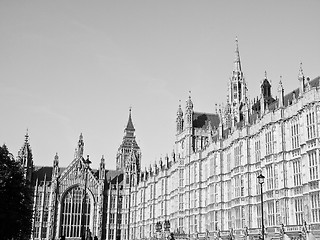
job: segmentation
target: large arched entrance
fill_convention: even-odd
[[[62,200],[61,205],[60,235],[69,238],[80,238],[83,233],[88,230],[90,225],[90,216],[91,206],[90,197],[86,193],[84,197],[84,190],[78,186],[77,187],[71,188],[64,196]]]

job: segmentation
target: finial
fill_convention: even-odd
[[[129,108],[129,112],[131,115],[132,107],[133,106],[130,106]]]
[[[25,138],[25,142],[28,142],[29,136],[28,131],[28,127],[26,130]]]
[[[282,75],[280,75],[280,78],[278,88],[279,91],[282,91],[283,89],[282,79]]]
[[[267,71],[265,69],[265,79],[267,79]]]
[[[79,137],[79,141],[82,141],[83,139],[83,137],[82,132]]]
[[[305,75],[303,73],[302,62],[300,62],[299,73],[299,77],[303,77]]]
[[[235,40],[236,44],[236,49],[238,52],[238,40],[237,35]]]

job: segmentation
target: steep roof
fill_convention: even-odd
[[[220,122],[219,115],[217,114],[212,114],[195,112],[193,114],[193,127],[198,128],[207,129],[210,122],[212,130],[213,129],[216,128],[218,128]]]
[[[293,98],[294,94],[296,99],[297,98],[299,97],[301,93],[300,94],[300,89],[298,88],[290,92],[284,96],[284,106],[287,106],[291,104],[293,100],[294,96]],[[310,81],[309,82],[311,88],[315,87],[319,87],[320,76],[317,77]]]
[[[47,182],[51,182],[52,181],[52,177],[53,167],[45,166],[35,166],[34,169],[32,177],[32,185],[36,185],[35,184],[38,179],[38,184],[39,184],[43,181],[44,181],[46,175],[46,180]],[[122,171],[112,170],[107,170],[106,168],[106,179],[107,181],[111,180],[112,183],[116,183],[116,179],[118,176],[118,180],[120,184],[121,183],[123,179],[123,175]],[[91,169],[91,171],[94,175],[94,176],[98,177],[98,172],[100,172],[96,169]],[[60,174],[66,169],[65,167],[61,167],[60,169],[59,167],[59,174]]]
[[[127,125],[125,129],[126,131],[130,130],[128,131],[135,131],[135,129],[132,122],[131,113],[131,108],[129,112],[129,117]]]

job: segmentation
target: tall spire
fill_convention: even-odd
[[[129,109],[129,117],[127,125],[125,129],[127,132],[127,130],[131,131],[135,131],[135,129],[132,122],[131,113],[131,106]]]
[[[138,152],[140,149],[135,139],[135,130],[134,126],[132,122],[131,112],[131,108],[130,106],[129,112],[129,116],[126,128],[124,130],[124,136],[122,142],[122,143],[118,149],[118,151],[116,159],[116,166],[117,170],[122,169],[124,169],[125,166],[130,153],[131,147],[135,150],[133,151]]]
[[[241,72],[241,64],[239,51],[238,42],[237,36],[235,41],[236,43],[235,57],[234,64],[234,72]]]

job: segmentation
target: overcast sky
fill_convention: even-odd
[[[0,144],[6,144],[15,156],[23,144],[25,132],[28,128],[33,152],[35,165],[51,166],[56,152],[60,155],[60,166],[66,166],[73,160],[74,152],[80,133],[84,133],[85,155],[89,154],[94,168],[98,166],[101,156],[105,156],[108,169],[115,169],[115,156],[123,137],[123,132],[128,120],[129,107],[132,106],[132,118],[136,131],[137,140],[142,152],[142,167],[146,166],[172,152],[175,138],[175,124],[176,112],[181,99],[183,109],[190,90],[195,111],[214,112],[215,103],[226,103],[227,86],[233,67],[236,35],[238,39],[242,66],[248,85],[250,98],[258,96],[260,82],[266,72],[272,83],[272,90],[275,95],[281,74],[286,94],[299,86],[297,78],[300,63],[302,61],[305,75],[315,78],[320,75],[320,1],[127,1],[0,1],[0,106],[1,110],[0,127]]]

